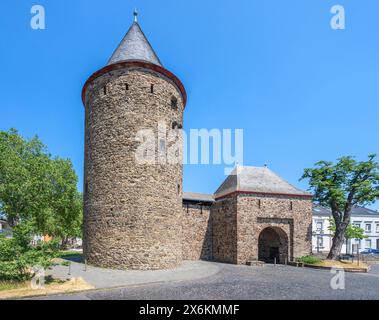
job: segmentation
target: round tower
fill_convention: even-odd
[[[134,22],[106,66],[92,75],[84,85],[82,97],[85,108],[85,158],[84,181],[84,255],[88,263],[96,266],[140,270],[174,268],[182,262],[181,235],[182,190],[182,138],[179,130],[182,126],[186,95],[184,87],[176,76],[164,68],[141,29],[135,16]]]

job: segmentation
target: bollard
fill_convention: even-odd
[[[87,261],[85,258],[84,263],[85,261],[85,268],[84,270],[86,273],[87,269]]]
[[[276,266],[276,256],[274,259],[274,266]]]
[[[71,261],[68,266],[68,275],[71,275]]]

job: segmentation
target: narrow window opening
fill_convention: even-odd
[[[106,85],[104,85],[103,90],[103,94],[106,95],[107,95],[107,89]]]
[[[182,125],[175,121],[172,123],[172,128],[173,130],[182,129]]]
[[[173,96],[171,99],[171,105],[172,109],[176,110],[178,107],[178,103],[177,98]]]
[[[261,200],[259,199],[258,202],[258,206],[260,210],[261,207]]]
[[[290,205],[290,209],[292,212],[293,208],[293,202],[291,200]]]
[[[85,185],[85,192],[87,193],[89,189],[88,186],[88,182],[86,182]]]
[[[180,184],[177,185],[178,189],[178,194],[180,194],[181,188],[180,189]]]
[[[152,93],[154,93],[154,84],[151,84],[150,91]]]
[[[160,139],[159,144],[159,149],[160,153],[164,153],[166,149],[166,144],[164,139]]]
[[[125,84],[125,90],[128,91],[129,89],[129,85],[127,84]]]

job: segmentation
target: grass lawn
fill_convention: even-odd
[[[93,289],[94,287],[85,282],[82,278],[74,278],[67,281],[55,280],[51,279],[46,279],[46,282],[43,288],[39,289],[32,289],[30,281],[24,282],[0,282],[0,299],[5,299],[18,298],[32,296],[46,295],[50,294],[67,293],[86,290]]]
[[[319,266],[340,268],[349,269],[362,268],[367,269],[368,267],[368,265],[360,260],[359,265],[357,261],[354,261],[353,263],[350,261],[341,261],[327,260],[323,260],[321,261],[311,265]]]
[[[330,268],[356,269],[358,268],[361,269],[366,269],[367,272],[369,268],[367,264],[361,261],[360,261],[358,265],[357,259],[353,262],[345,260],[338,261],[332,260],[323,260],[317,257],[313,256],[305,256],[297,259],[298,263],[299,262],[305,263],[303,264],[307,266],[312,266]]]
[[[67,280],[58,280],[54,279],[50,276],[46,276],[43,288],[39,289],[33,289],[31,286],[31,281],[0,281],[0,299],[18,298],[32,296],[45,295],[59,293],[66,293],[85,290],[93,289],[93,287],[87,283],[81,278],[75,278]],[[64,264],[69,264],[73,261],[78,262],[82,261],[82,251],[62,251],[58,253],[58,258],[54,261]]]
[[[65,259],[63,260],[68,260],[78,262],[82,262],[83,258],[83,255],[81,251],[61,251],[58,256],[58,258]]]
[[[0,281],[0,291],[11,290],[16,289],[23,288],[27,286],[27,282],[23,282],[7,281]]]

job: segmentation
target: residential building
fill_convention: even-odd
[[[345,242],[342,248],[342,253],[352,253],[354,248],[354,252],[359,248],[360,252],[369,249],[379,249],[379,212],[371,209],[360,207],[354,207],[352,211],[351,223],[363,229],[367,238],[362,240],[354,239],[350,239]],[[313,208],[312,246],[312,250],[314,253],[321,252],[327,252],[331,249],[333,233],[329,230],[330,226],[330,219],[332,219],[331,209],[316,205]]]
[[[6,220],[2,219],[0,219],[0,234],[7,235],[8,235],[12,232],[11,231],[10,227]]]

